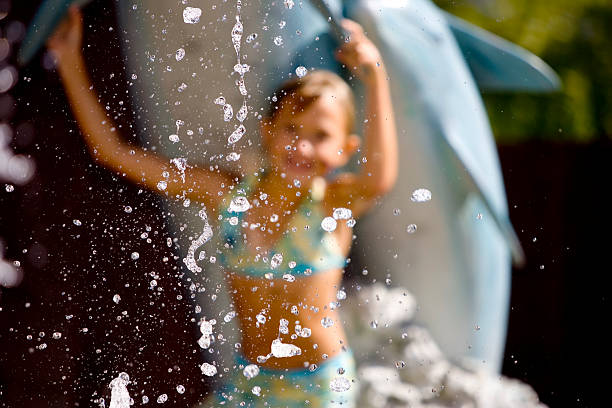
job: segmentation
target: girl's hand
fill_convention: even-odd
[[[51,37],[47,41],[47,46],[50,50],[60,62],[67,57],[72,55],[76,55],[81,52],[82,40],[82,15],[78,7],[72,6],[69,10],[68,16],[62,22]]]
[[[382,58],[376,46],[365,35],[361,26],[352,20],[344,19],[342,23],[343,28],[350,34],[347,42],[343,43],[336,53],[336,56],[339,61],[346,65],[351,72],[355,72],[362,81],[366,82],[370,82],[373,78],[376,72],[385,72],[382,68]]]

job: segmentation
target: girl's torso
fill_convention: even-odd
[[[227,271],[234,304],[239,317],[242,334],[242,350],[246,358],[255,362],[258,356],[266,356],[271,353],[272,342],[277,339],[301,348],[301,355],[288,358],[270,358],[261,365],[273,368],[303,367],[306,362],[317,363],[340,352],[347,342],[337,313],[329,304],[336,301],[336,294],[340,287],[343,269],[352,239],[352,230],[344,220],[338,220],[336,229],[330,232],[324,230],[321,225],[322,219],[332,214],[333,209],[325,206],[324,193],[314,183],[312,193],[273,205],[252,180],[237,187],[226,199],[220,213],[221,245],[219,259]],[[282,319],[288,320],[288,334],[280,333],[279,328]]]

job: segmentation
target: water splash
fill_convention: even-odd
[[[112,380],[109,386],[111,389],[111,395],[110,408],[130,408],[130,403],[131,399],[129,393],[126,386],[130,383],[128,373],[123,372],[118,375],[118,377]]]
[[[195,258],[195,254],[197,250],[212,238],[213,234],[212,228],[209,223],[205,210],[200,210],[199,215],[204,222],[204,226],[202,234],[196,239],[192,241],[188,250],[187,256],[183,260],[183,261],[189,270],[194,273],[198,273],[202,271],[202,268],[197,265]]]

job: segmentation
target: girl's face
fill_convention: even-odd
[[[292,179],[306,180],[316,176],[324,176],[329,172],[346,164],[351,155],[355,152],[359,145],[359,137],[348,133],[349,126],[345,111],[339,103],[333,97],[324,95],[318,98],[304,109],[296,109],[289,98],[271,122],[264,121],[262,125],[262,133],[271,164]]]

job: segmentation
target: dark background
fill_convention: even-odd
[[[93,163],[77,131],[56,74],[41,53],[29,67],[20,70],[20,81],[8,94],[0,95],[0,120],[9,123],[16,132],[12,146],[16,152],[31,155],[37,164],[35,180],[11,193],[0,190],[0,233],[6,248],[6,258],[20,260],[26,277],[20,288],[1,290],[0,302],[0,407],[90,406],[100,396],[108,397],[108,384],[117,372],[126,370],[153,405],[161,392],[172,396],[166,406],[187,406],[208,390],[198,367],[200,355],[193,350],[196,338],[193,306],[165,238],[170,236],[165,223],[166,216],[154,194],[143,192]],[[612,143],[605,127],[593,127],[596,137],[584,138],[579,128],[565,130],[559,139],[540,128],[540,133],[500,134],[502,119],[512,122],[514,116],[501,114],[507,106],[527,106],[541,114],[559,114],[546,103],[558,103],[559,96],[512,96],[496,95],[487,97],[487,105],[494,118],[511,217],[527,255],[527,267],[513,272],[512,306],[503,374],[529,382],[537,391],[542,401],[551,406],[604,407],[607,380],[606,359],[611,338],[606,333],[610,306],[607,283],[610,242],[612,197],[610,190]],[[107,99],[125,91],[127,83],[115,33],[107,28],[114,24],[112,8],[95,2],[86,9],[86,43],[93,46],[85,49],[95,83]],[[8,16],[0,21],[4,33],[10,21],[29,22],[35,5],[15,2]],[[115,119],[125,127],[134,122],[128,107]],[[150,271],[156,272],[161,292],[149,289]],[[173,388],[181,383],[188,389],[181,399]],[[149,226],[151,243],[137,237]],[[51,338],[54,330],[65,334],[59,341]],[[132,251],[140,252],[139,261],[129,259]],[[112,301],[113,294],[122,296],[118,305]],[[126,204],[133,208],[132,214],[123,211]],[[45,342],[47,350],[35,348]],[[132,395],[138,402],[142,395]]]

